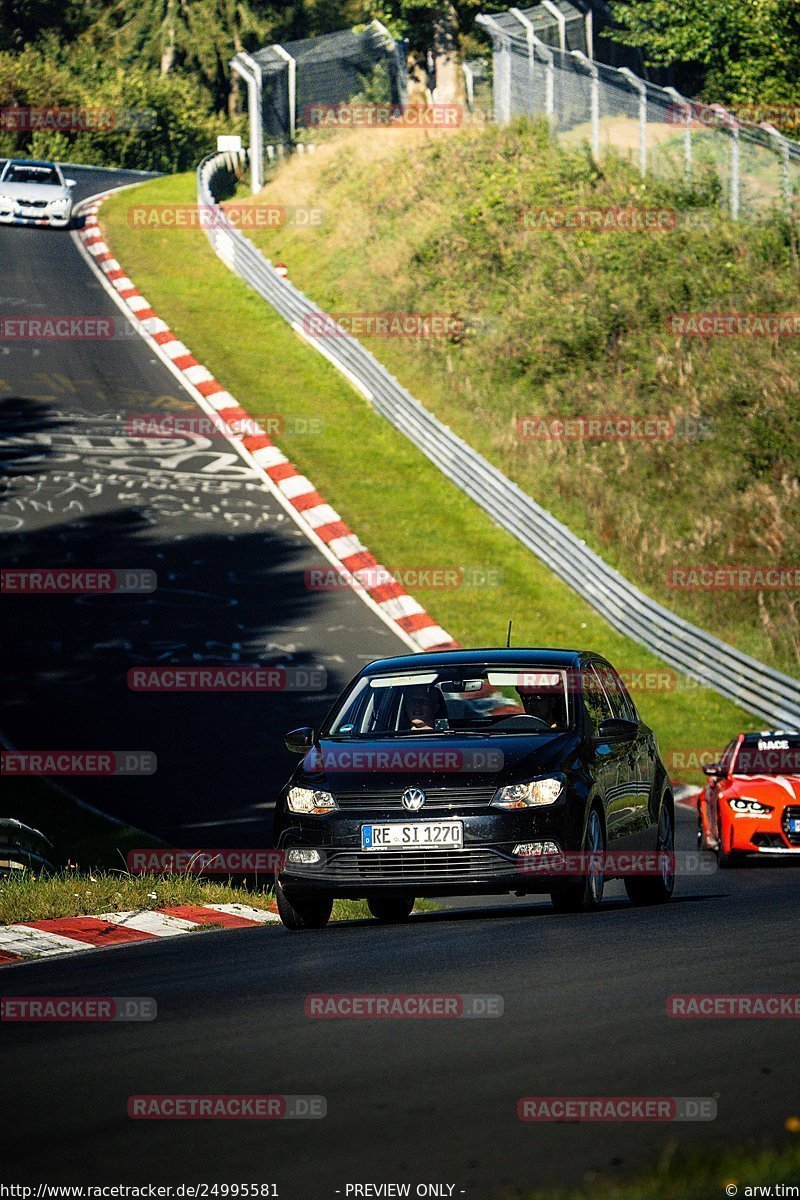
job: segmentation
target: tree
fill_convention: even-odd
[[[100,21],[121,60],[146,67],[157,68],[162,76],[179,69],[193,73],[211,94],[215,107],[231,106],[232,84],[229,62],[235,53],[263,45],[276,39],[286,18],[286,9],[282,13],[264,4],[255,4],[247,0],[120,0]]]
[[[797,0],[618,0],[611,7],[618,27],[614,34],[616,40],[642,49],[649,65],[662,66],[680,62],[700,66],[704,74],[703,95],[708,101],[750,106],[785,104],[800,102],[800,5]]]

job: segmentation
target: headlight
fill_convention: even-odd
[[[754,799],[741,797],[743,798],[733,798],[728,801],[731,807],[736,812],[756,816],[767,816],[774,812],[772,808],[764,805]]]
[[[334,810],[338,808],[336,801],[332,794],[326,791],[309,789],[302,787],[294,787],[289,790],[287,797],[287,804],[290,811],[294,813],[305,814],[319,814]]]
[[[5,195],[0,194],[0,208],[7,209],[13,209],[15,203],[13,198]]]
[[[68,198],[62,198],[58,198],[48,202],[48,207],[53,208],[65,208],[70,202]]]
[[[560,797],[564,789],[564,779],[558,776],[550,776],[536,779],[526,783],[508,785],[498,790],[490,803],[494,806],[507,809],[518,809],[551,805]]]

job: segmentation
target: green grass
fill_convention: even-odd
[[[800,1146],[795,1143],[780,1150],[744,1150],[714,1154],[707,1151],[682,1158],[666,1156],[660,1170],[621,1182],[600,1181],[578,1189],[558,1189],[506,1194],[508,1200],[718,1200],[725,1200],[727,1187],[736,1187],[740,1200],[761,1194],[748,1189],[771,1185],[773,1197],[777,1196],[776,1186],[783,1184],[797,1187],[800,1180]],[[786,1124],[787,1130],[796,1134],[800,1128],[800,1118],[789,1117]]]
[[[634,164],[609,154],[598,169],[584,148],[558,148],[540,125],[518,124],[404,143],[397,135],[350,135],[279,167],[262,196],[267,202],[324,205],[327,220],[319,229],[260,229],[251,235],[271,260],[286,262],[291,279],[328,312],[453,312],[474,319],[475,330],[458,344],[441,339],[370,338],[365,342],[415,396],[648,594],[748,653],[795,675],[800,661],[800,611],[797,592],[684,592],[667,586],[672,567],[738,564],[800,564],[800,488],[797,447],[800,442],[800,337],[679,339],[667,331],[668,314],[697,311],[795,313],[800,282],[800,243],[796,223],[782,220],[734,224],[718,204],[722,188],[713,154],[725,140],[697,134],[696,189],[638,176]],[[518,438],[515,421],[527,415],[596,416],[607,413],[698,422],[704,435],[691,441],[532,441]],[[543,232],[522,229],[520,214],[524,208],[574,206],[662,206],[679,211],[678,229],[659,233]],[[765,157],[743,148],[742,166],[748,180]]]
[[[382,562],[393,568],[442,565],[500,572],[497,586],[417,592],[417,597],[452,636],[472,647],[504,644],[507,620],[514,617],[514,640],[517,645],[589,646],[605,654],[623,671],[664,670],[656,658],[609,627],[595,612],[442,476],[421,453],[379,416],[335,371],[215,257],[201,230],[133,229],[126,219],[130,204],[190,203],[194,198],[194,176],[163,178],[108,200],[101,211],[101,224],[116,257],[171,328],[249,411],[323,419],[323,432],[313,437],[289,431],[278,439],[282,449],[309,477]],[[721,748],[740,727],[753,727],[754,720],[715,693],[680,680],[676,691],[638,691],[635,696],[645,719],[657,730],[663,753],[702,747]]]
[[[65,869],[57,873],[36,878],[26,872],[6,880],[0,880],[0,926],[22,922],[137,910],[152,910],[179,905],[202,905],[216,903],[236,903],[258,908],[274,908],[274,895],[268,886],[257,883],[252,889],[223,881],[216,882],[184,874],[150,875],[131,875],[122,870],[84,873],[71,869]],[[365,901],[338,900],[334,902],[333,921],[367,919],[370,915]],[[431,901],[419,900],[416,911],[428,911],[437,907]]]

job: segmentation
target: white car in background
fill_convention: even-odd
[[[67,229],[71,224],[73,203],[71,190],[75,185],[75,180],[64,178],[59,166],[51,162],[12,159],[6,162],[0,174],[0,224],[32,224]]]

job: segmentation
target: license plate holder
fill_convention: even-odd
[[[441,821],[379,823],[364,824],[361,828],[361,850],[371,852],[397,850],[440,849],[463,849],[463,822],[459,820],[443,820]]]

